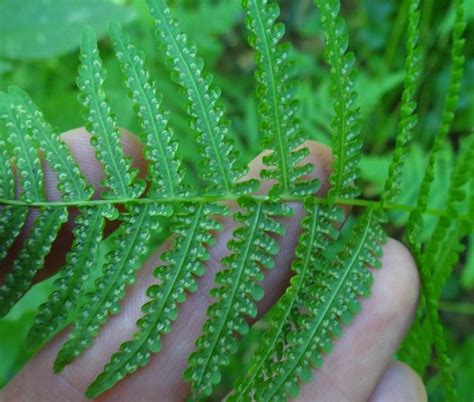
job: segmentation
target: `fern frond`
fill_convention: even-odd
[[[15,166],[18,171],[19,197],[22,200],[29,203],[36,201],[42,201],[45,199],[44,188],[44,182],[42,168],[39,156],[33,140],[30,134],[18,114],[18,110],[11,104],[9,96],[0,92],[0,117],[4,120],[7,130],[7,139],[13,151],[14,161]],[[15,191],[10,188],[10,193]]]
[[[323,254],[329,244],[337,238],[339,233],[335,225],[343,220],[342,210],[336,206],[317,205],[311,197],[305,201],[305,209],[308,215],[302,220],[302,233],[295,254],[295,259],[292,265],[292,271],[296,274],[292,278],[289,287],[273,309],[269,319],[270,327],[263,335],[262,340],[257,350],[254,354],[251,366],[247,374],[235,383],[235,391],[229,398],[229,402],[252,400],[259,388],[258,383],[270,375],[267,371],[270,366],[272,356],[276,350],[280,350],[281,345],[285,342],[287,334],[291,329],[293,323],[299,315],[301,310],[306,304],[306,295],[304,290],[309,288],[317,280],[323,259]]]
[[[104,193],[103,198],[122,198],[126,200],[136,198],[141,195],[144,190],[145,186],[141,180],[137,180],[137,170],[131,167],[131,159],[124,156],[124,152],[120,143],[120,133],[107,103],[103,86],[105,79],[105,72],[99,55],[95,33],[92,29],[85,29],[81,49],[81,63],[77,83],[81,93],[80,99],[87,111],[87,128],[92,135],[91,141],[96,150],[96,157],[102,163],[106,176],[103,184],[109,190]]]
[[[301,124],[297,117],[298,105],[295,97],[297,89],[295,79],[291,77],[293,65],[290,56],[291,45],[287,43],[283,44],[278,44],[286,31],[283,23],[275,23],[280,14],[278,5],[274,1],[260,0],[243,0],[243,6],[246,12],[246,27],[250,31],[249,43],[256,51],[255,59],[257,66],[256,79],[258,83],[257,94],[261,119],[262,143],[263,147],[274,151],[264,157],[264,163],[270,169],[262,170],[262,177],[268,179],[274,179],[278,181],[269,194],[275,196],[282,194],[310,194],[317,190],[316,181],[307,181],[301,182],[301,177],[311,172],[313,165],[297,166],[309,153],[308,149],[300,147],[306,139]]]
[[[68,201],[88,200],[93,195],[93,190],[91,186],[87,184],[81,173],[78,165],[74,160],[66,146],[61,140],[58,134],[54,132],[51,126],[46,122],[42,113],[27,94],[17,87],[10,87],[10,94],[11,100],[18,112],[18,116],[26,127],[30,129],[32,136],[38,143],[40,148],[45,154],[45,158],[57,175],[58,181],[58,189],[63,200]]]
[[[98,249],[103,237],[103,232],[106,217],[112,219],[114,212],[110,206],[99,206],[97,207],[81,208],[80,213],[75,220],[75,227],[73,231],[74,239],[71,250],[67,254],[65,266],[61,269],[58,277],[54,283],[55,289],[46,302],[40,306],[32,327],[27,335],[27,342],[30,348],[34,349],[52,336],[67,320],[76,309],[78,296],[82,294],[84,284],[89,277],[91,271],[97,263]]]
[[[14,241],[19,235],[25,223],[28,213],[28,209],[23,207],[9,206],[3,206],[1,210],[0,219],[0,262],[4,259]],[[15,179],[10,161],[10,157],[7,151],[7,146],[3,138],[0,137],[0,197],[7,199],[14,199],[16,195]]]
[[[237,155],[229,133],[230,124],[224,117],[224,108],[220,100],[220,91],[212,83],[212,76],[203,71],[204,63],[197,55],[196,47],[188,41],[187,36],[181,32],[177,22],[172,18],[170,10],[165,0],[147,0],[150,10],[156,21],[158,39],[162,45],[161,49],[167,58],[167,62],[171,69],[175,71],[173,78],[183,89],[189,103],[188,112],[193,119],[191,126],[197,133],[197,140],[200,146],[203,160],[201,177],[206,181],[208,193],[229,194],[235,193],[235,188],[239,187],[241,192],[251,191],[250,182],[235,184],[245,173],[245,169],[236,168]]]
[[[441,295],[441,291],[464,250],[463,240],[470,230],[470,225],[458,218],[463,213],[462,205],[466,198],[466,192],[465,185],[474,173],[474,166],[472,162],[474,155],[474,137],[469,137],[463,146],[452,174],[451,183],[448,193],[448,197],[446,214],[441,216],[431,237],[419,258],[418,262],[425,285],[424,293],[425,297],[422,306],[426,312],[426,318],[418,317],[419,322],[412,330],[408,339],[409,343],[404,345],[402,358],[415,366],[420,373],[424,374],[431,356],[431,347],[434,343],[445,383],[445,389],[449,392],[455,389],[452,374],[450,359],[446,351],[446,347],[441,326],[438,315],[438,302]],[[450,399],[455,401],[452,394]]]
[[[359,219],[352,230],[350,240],[328,265],[320,268],[318,282],[313,289],[312,297],[308,298],[306,306],[307,314],[301,312],[296,322],[296,327],[287,335],[287,343],[283,349],[275,350],[271,360],[270,376],[262,379],[257,389],[256,400],[265,401],[284,399],[288,395],[295,398],[299,392],[299,381],[310,381],[312,374],[312,367],[321,367],[323,355],[331,350],[333,339],[339,336],[343,325],[348,324],[360,310],[359,297],[369,295],[373,279],[369,268],[380,268],[380,258],[382,254],[382,245],[385,241],[385,235],[379,223],[381,211],[369,209]]]
[[[43,267],[45,257],[47,256],[61,226],[67,219],[67,209],[63,208],[44,208],[40,210],[30,231],[21,251],[13,263],[12,269],[6,276],[5,281],[0,287],[0,317],[6,315],[17,301],[24,295],[31,286],[37,271]],[[0,93],[0,116],[6,123],[8,134],[8,140],[12,147],[15,158],[15,165],[18,170],[20,193],[20,198],[27,202],[41,201],[45,200],[42,167],[34,141],[21,118],[21,114],[17,107],[10,102],[10,98],[6,94]],[[18,213],[12,212],[15,219],[10,227],[18,234],[23,224],[22,220],[26,218],[27,213],[22,209]],[[8,185],[9,193],[14,192],[10,178]]]
[[[434,167],[439,154],[442,149],[451,126],[454,117],[454,113],[458,103],[462,77],[463,76],[465,59],[464,52],[465,39],[463,37],[466,25],[464,13],[464,0],[455,0],[455,19],[452,39],[450,81],[445,99],[440,129],[435,138],[430,154],[424,177],[421,184],[416,207],[410,215],[407,226],[407,239],[412,244],[413,248],[420,249],[419,236],[423,221],[423,215],[426,211],[429,199],[430,189],[434,179]]]
[[[115,353],[103,371],[89,387],[87,391],[87,396],[93,398],[110,388],[117,382],[140,367],[148,364],[151,354],[161,351],[161,336],[171,331],[173,322],[177,319],[179,313],[178,306],[186,301],[187,293],[197,291],[197,284],[196,277],[202,276],[205,272],[205,263],[210,256],[206,248],[215,241],[210,231],[222,230],[222,226],[211,217],[226,215],[226,208],[213,204],[189,204],[183,206],[183,210],[173,217],[171,231],[177,235],[172,250],[163,254],[161,258],[164,264],[155,270],[154,276],[159,280],[159,284],[153,285],[147,290],[147,294],[150,299],[142,308],[144,314],[137,322],[137,331],[130,340],[122,344],[119,351]]]
[[[216,274],[215,282],[217,286],[212,289],[210,294],[217,301],[208,308],[208,318],[203,328],[203,334],[196,342],[197,349],[189,358],[189,366],[184,373],[185,380],[192,382],[192,391],[196,399],[210,395],[214,386],[221,381],[221,366],[229,365],[229,356],[237,351],[236,334],[244,335],[249,328],[245,317],[255,317],[257,313],[256,302],[263,297],[263,289],[256,283],[263,279],[262,267],[270,270],[274,265],[274,256],[279,250],[278,242],[271,236],[284,234],[284,225],[274,219],[278,216],[288,216],[291,210],[287,206],[276,203],[261,203],[248,199],[242,199],[239,204],[244,210],[234,215],[234,221],[238,222],[239,226],[233,233],[233,238],[228,244],[231,255],[223,259],[222,263],[226,268]]]
[[[420,30],[420,21],[419,0],[410,0],[408,4],[408,24],[406,46],[407,54],[406,59],[404,89],[402,95],[400,110],[400,116],[395,148],[389,170],[389,174],[382,197],[382,202],[387,202],[392,203],[396,201],[400,193],[401,176],[408,144],[413,137],[413,132],[417,122],[416,108],[417,104],[415,97],[418,80],[421,74],[422,68],[422,50],[418,45]]]
[[[5,281],[0,287],[0,317],[6,315],[10,310],[31,287],[35,276],[38,270],[44,266],[44,259],[48,255],[52,245],[62,225],[67,219],[67,209],[63,207],[57,208],[47,208],[41,209],[27,238],[18,256],[14,262],[11,270],[6,276]]]
[[[445,397],[447,402],[457,402],[455,380],[453,372],[451,359],[448,355],[444,331],[440,321],[438,310],[438,301],[436,297],[432,274],[429,267],[425,265],[422,261],[418,261],[420,275],[423,286],[423,293],[425,301],[427,319],[433,337],[433,341],[437,356],[444,384]]]
[[[124,296],[126,285],[134,282],[136,270],[140,267],[141,258],[148,252],[150,236],[160,230],[157,217],[169,213],[169,208],[151,203],[146,205],[134,205],[129,207],[128,211],[121,216],[123,222],[119,228],[120,233],[114,238],[102,274],[97,280],[95,290],[86,295],[86,301],[81,307],[73,329],[58,355],[54,364],[54,371],[59,372],[85,349],[89,347],[97,334],[101,325],[106,322],[110,314],[117,314],[120,309],[120,302]]]
[[[422,264],[423,262],[433,274],[433,282],[436,298],[438,300],[443,286],[444,286],[451,273],[457,259],[457,256],[449,256],[448,250],[455,253],[458,256],[463,249],[462,244],[463,234],[466,235],[466,226],[459,218],[463,211],[462,206],[467,197],[466,191],[467,191],[466,185],[470,179],[474,174],[474,137],[470,136],[463,145],[452,175],[450,187],[448,191],[448,196],[446,214],[440,217],[434,232],[424,248]],[[453,247],[447,247],[447,245],[453,243]],[[448,256],[442,259],[443,255]]]
[[[126,77],[126,83],[131,93],[132,100],[136,106],[142,129],[145,135],[145,156],[149,164],[148,178],[153,187],[148,193],[149,196],[175,196],[182,192],[183,173],[177,156],[178,144],[173,140],[174,134],[168,126],[169,113],[162,110],[160,97],[157,92],[155,83],[150,78],[150,74],[144,67],[143,55],[130,42],[128,35],[124,34],[118,24],[112,24],[109,28],[109,33],[116,52],[117,57],[121,64],[122,69]]]
[[[357,96],[354,86],[356,73],[355,65],[357,61],[353,52],[347,52],[348,44],[348,36],[345,21],[339,14],[340,0],[314,0],[320,11],[320,17],[326,44],[324,55],[327,62],[330,66],[331,92],[333,98],[335,115],[332,122],[332,128],[334,132],[333,151],[335,158],[333,166],[333,172],[330,178],[331,187],[327,196],[337,198],[357,198],[360,194],[360,189],[357,183],[359,172],[358,164],[361,158],[362,141],[360,131],[360,112],[355,103]]]

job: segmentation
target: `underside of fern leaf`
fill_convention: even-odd
[[[165,61],[186,107],[188,129],[194,136],[198,156],[200,189],[188,184],[178,139],[161,89],[162,77],[153,80],[144,55],[116,22],[109,26],[109,36],[134,108],[147,172],[137,170],[121,145],[121,134],[105,90],[106,71],[101,60],[94,30],[86,29],[82,39],[78,86],[90,140],[104,173],[99,190],[88,183],[69,149],[30,97],[16,86],[0,94],[0,119],[5,124],[6,136],[0,130],[0,261],[5,261],[17,241],[20,246],[0,287],[0,317],[6,316],[32,286],[65,222],[73,223],[73,241],[54,282],[54,290],[39,308],[26,340],[30,351],[35,351],[69,323],[73,326],[53,365],[57,373],[92,346],[102,327],[118,312],[161,230],[171,237],[157,264],[133,335],[118,348],[85,393],[94,399],[151,361],[153,354],[162,352],[163,337],[171,333],[182,307],[199,288],[201,277],[215,271],[210,307],[182,377],[189,382],[193,400],[204,400],[213,394],[252,320],[261,314],[256,305],[265,296],[262,283],[268,270],[273,269],[285,235],[287,218],[298,219],[301,230],[291,266],[292,277],[285,291],[266,317],[267,326],[251,359],[250,369],[236,381],[228,401],[279,401],[297,397],[301,384],[310,380],[346,327],[361,310],[361,298],[371,296],[372,270],[380,267],[386,235],[382,226],[390,219],[385,209],[399,208],[412,212],[406,236],[419,266],[424,290],[416,321],[399,356],[424,373],[434,344],[447,390],[447,400],[454,400],[453,377],[437,309],[442,289],[464,249],[463,242],[474,226],[473,184],[474,136],[464,139],[451,178],[445,212],[441,210],[431,238],[423,244],[419,239],[438,154],[448,134],[459,95],[464,59],[464,17],[462,0],[455,0],[451,77],[441,123],[415,207],[398,205],[405,159],[417,122],[417,91],[424,57],[419,43],[420,21],[419,0],[408,0],[405,75],[393,156],[380,200],[357,199],[362,192],[359,164],[362,156],[361,115],[357,104],[355,55],[349,51],[348,31],[337,0],[316,0],[329,71],[332,112],[331,130],[334,159],[327,196],[314,196],[322,184],[312,176],[313,164],[305,162],[310,153],[304,142],[310,137],[299,120],[298,88],[294,68],[294,54],[290,44],[281,42],[285,34],[277,0],[242,0],[249,45],[254,50],[256,94],[261,145],[265,151],[260,179],[267,180],[268,193],[262,194],[257,180],[248,180],[234,141],[221,93],[188,35],[184,33],[166,0],[146,0],[156,24],[160,55]],[[232,221],[225,256],[219,262],[212,258],[212,248],[223,227],[222,220]],[[45,165],[53,171],[60,199],[47,199]],[[349,211],[342,205],[362,207],[354,219],[345,220]],[[118,221],[114,232],[108,236],[108,222]],[[302,207],[303,218],[292,215]]]

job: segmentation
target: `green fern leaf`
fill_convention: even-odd
[[[192,127],[198,134],[197,139],[200,146],[203,160],[202,176],[208,186],[208,193],[225,194],[233,194],[236,187],[242,192],[249,192],[254,185],[250,182],[235,184],[247,171],[236,167],[237,155],[229,134],[229,123],[224,117],[224,108],[220,101],[220,91],[212,85],[212,76],[203,72],[204,63],[197,55],[196,47],[189,42],[187,36],[181,32],[177,23],[172,19],[171,12],[165,0],[146,0],[156,21],[156,25],[158,30],[157,37],[162,45],[162,51],[166,55],[168,64],[175,72],[173,79],[182,86],[189,102],[188,112],[193,119]]]
[[[458,103],[462,77],[463,76],[465,59],[464,52],[465,40],[463,37],[466,25],[464,13],[464,4],[463,0],[455,0],[455,19],[452,39],[451,60],[450,81],[444,104],[440,129],[436,137],[432,148],[430,154],[427,167],[421,184],[416,207],[410,215],[407,226],[407,238],[411,244],[413,249],[419,251],[420,247],[419,236],[423,221],[423,215],[426,211],[431,187],[434,179],[434,167],[437,159],[442,149],[449,131],[454,115],[455,110]]]
[[[67,208],[42,208],[39,213],[21,251],[13,263],[12,269],[7,275],[4,282],[0,287],[0,317],[6,315],[17,301],[24,295],[31,286],[38,270],[43,267],[45,257],[47,256],[60,228],[67,218]],[[20,198],[27,202],[44,201],[44,190],[42,169],[40,160],[32,138],[21,119],[18,107],[14,106],[7,95],[0,93],[0,116],[6,123],[8,134],[8,139],[14,152],[16,166],[19,172]],[[18,233],[23,223],[21,219],[26,217],[26,213],[22,210],[15,216],[17,225],[12,221],[14,232]],[[10,193],[15,190],[10,188],[12,181],[8,184]]]
[[[255,75],[258,83],[257,94],[261,119],[261,130],[263,135],[262,144],[264,148],[273,149],[272,153],[264,157],[264,162],[270,169],[262,171],[262,177],[268,179],[274,179],[278,181],[270,193],[273,197],[282,194],[310,194],[318,190],[316,181],[305,181],[301,182],[301,178],[311,172],[314,167],[310,164],[301,167],[299,163],[309,154],[308,148],[300,148],[305,139],[301,124],[297,117],[298,109],[298,104],[295,98],[296,84],[292,76],[292,62],[290,56],[291,44],[278,44],[286,31],[284,25],[280,23],[274,23],[280,14],[278,5],[274,1],[260,0],[243,0],[243,6],[246,12],[246,26],[250,32],[249,43],[256,51],[255,59],[258,68]]]
[[[193,292],[197,290],[197,282],[195,277],[205,274],[205,262],[210,258],[206,247],[213,243],[214,239],[210,232],[222,229],[222,225],[216,222],[212,217],[226,214],[226,208],[212,204],[191,204],[183,206],[183,210],[173,218],[172,231],[177,236],[172,250],[163,254],[162,259],[164,264],[155,270],[154,275],[159,280],[159,284],[153,285],[147,290],[147,294],[150,299],[142,308],[144,315],[137,322],[137,330],[131,340],[122,344],[119,351],[113,355],[111,359],[102,372],[87,390],[87,397],[93,398],[110,388],[118,381],[149,362],[151,354],[161,351],[161,343],[160,339],[162,335],[171,332],[172,322],[176,320],[179,314],[178,305],[185,302],[188,292]]]
[[[18,114],[18,109],[11,105],[10,97],[4,93],[0,93],[0,116],[5,122],[8,134],[7,139],[14,152],[15,161],[15,165],[19,173],[19,177],[20,199],[28,203],[45,200],[42,166],[33,140]]]
[[[290,212],[289,208],[282,205],[270,203],[257,203],[251,200],[243,199],[239,203],[245,210],[234,215],[234,220],[239,223],[239,227],[234,231],[233,238],[227,245],[233,254],[224,258],[222,264],[227,268],[217,274],[215,279],[217,286],[211,290],[211,296],[217,300],[208,310],[208,319],[204,325],[203,335],[196,341],[197,349],[189,358],[189,365],[184,374],[186,380],[192,382],[192,389],[196,399],[210,395],[213,386],[220,382],[220,367],[229,363],[229,355],[236,352],[237,346],[236,334],[244,335],[248,330],[248,325],[245,320],[246,317],[255,317],[257,313],[255,302],[263,298],[263,289],[256,283],[263,279],[262,266],[270,270],[274,264],[273,256],[278,253],[279,249],[277,242],[270,235],[283,235],[285,226],[275,220],[275,216],[288,216]]]
[[[110,36],[116,51],[117,57],[127,78],[126,82],[131,94],[133,102],[136,106],[142,129],[145,135],[145,156],[149,163],[149,181],[154,185],[147,195],[161,197],[166,196],[173,197],[182,192],[183,173],[177,155],[178,146],[174,139],[174,134],[168,126],[168,113],[161,110],[161,102],[157,92],[155,83],[150,80],[150,74],[144,68],[143,55],[131,44],[127,35],[122,32],[118,24],[112,24],[109,29]]]
[[[308,215],[302,220],[302,233],[295,254],[295,259],[292,265],[292,271],[296,274],[292,278],[289,287],[273,309],[269,319],[270,327],[264,334],[258,349],[254,354],[251,366],[247,374],[235,383],[235,392],[229,397],[229,402],[253,400],[258,389],[258,383],[270,375],[267,371],[271,366],[271,358],[275,351],[280,349],[280,345],[284,343],[288,332],[304,307],[306,303],[306,297],[305,290],[318,279],[320,264],[322,266],[323,254],[329,244],[337,238],[339,233],[335,226],[343,220],[342,210],[336,206],[318,205],[311,197],[305,201],[305,208]]]
[[[303,312],[298,319],[296,329],[288,334],[287,345],[283,350],[274,352],[272,364],[272,376],[259,383],[257,390],[256,400],[264,401],[285,399],[286,394],[294,398],[299,392],[299,380],[308,381],[312,375],[311,367],[321,367],[323,354],[328,353],[332,346],[332,339],[340,335],[343,325],[351,322],[355,314],[360,311],[359,297],[369,295],[372,282],[372,274],[368,268],[380,268],[380,258],[382,254],[382,245],[385,240],[385,235],[378,222],[380,218],[380,211],[368,209],[358,221],[352,231],[350,239],[343,249],[328,266],[321,268],[318,282],[311,297],[306,302],[306,308],[309,312],[306,316]]]
[[[61,349],[54,364],[54,371],[59,372],[85,349],[89,348],[101,325],[107,321],[109,314],[117,314],[120,309],[120,302],[124,296],[126,285],[134,282],[136,270],[140,267],[140,258],[145,256],[148,251],[151,233],[157,233],[160,228],[156,217],[171,213],[168,208],[150,203],[146,205],[130,206],[127,213],[122,214],[123,223],[119,229],[120,233],[113,239],[112,250],[108,256],[102,274],[97,280],[96,289],[90,293],[86,295],[86,302],[81,307],[73,329],[66,342]]]
[[[76,309],[78,296],[82,294],[84,284],[89,277],[89,273],[97,262],[98,250],[103,234],[106,217],[112,218],[114,211],[110,206],[99,206],[97,207],[83,207],[75,220],[74,239],[73,245],[66,258],[66,264],[61,270],[58,277],[54,283],[55,289],[46,302],[40,306],[32,327],[27,335],[27,342],[33,350],[51,337],[67,320]]]
[[[109,190],[104,193],[103,198],[122,198],[126,200],[136,198],[143,193],[145,186],[141,180],[137,180],[137,170],[131,168],[131,159],[125,157],[120,142],[120,133],[106,101],[106,96],[102,87],[105,80],[105,73],[98,51],[95,33],[90,29],[85,29],[81,49],[81,65],[79,71],[78,86],[81,91],[81,100],[88,113],[87,119],[88,123],[87,127],[92,135],[92,143],[96,150],[97,159],[102,163],[106,176],[103,184]]]
[[[19,254],[13,264],[12,269],[6,276],[5,281],[0,287],[0,317],[6,315],[11,309],[29,289],[38,270],[44,266],[44,259],[48,255],[52,245],[62,225],[67,219],[67,209],[62,207],[57,208],[42,208],[36,218],[34,225]]]
[[[333,151],[335,158],[333,166],[333,172],[330,178],[331,187],[328,196],[334,198],[355,198],[360,195],[360,189],[357,183],[359,172],[358,166],[361,156],[360,113],[355,104],[357,95],[354,86],[356,72],[355,68],[356,60],[355,56],[352,52],[346,53],[348,46],[348,35],[344,19],[338,15],[340,7],[340,0],[315,0],[321,14],[320,18],[325,37],[326,45],[324,53],[326,61],[330,65],[331,93],[333,97],[335,115],[331,125],[334,132]]]
[[[56,173],[58,178],[58,189],[62,197],[66,201],[76,201],[89,199],[93,195],[93,190],[91,186],[86,184],[85,180],[82,176],[79,167],[72,157],[66,146],[60,139],[59,135],[53,131],[51,126],[45,121],[43,115],[27,94],[17,87],[11,87],[10,92],[11,100],[19,112],[18,117],[31,131],[32,138],[38,141],[40,149],[45,152],[45,158]]]
[[[474,174],[474,137],[469,137],[463,145],[461,152],[452,175],[450,187],[448,191],[447,210],[445,215],[441,216],[435,229],[423,252],[424,257],[422,261],[433,273],[433,283],[436,299],[439,299],[442,289],[449,277],[459,255],[463,251],[462,240],[467,230],[466,224],[459,218],[463,211],[462,207],[467,198],[466,190],[466,184]],[[448,251],[455,252],[454,256],[450,256]],[[452,247],[447,246],[452,243]]]
[[[28,215],[28,209],[23,207],[9,206],[4,206],[0,215],[0,262],[6,257],[7,253],[14,241],[19,235]],[[16,195],[15,181],[9,158],[5,141],[0,136],[0,199],[14,199]]]

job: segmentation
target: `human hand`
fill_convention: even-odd
[[[413,260],[404,246],[392,239],[384,246],[383,268],[374,272],[374,281],[371,298],[362,300],[362,311],[351,324],[345,328],[342,337],[335,341],[333,352],[325,357],[323,368],[315,370],[313,382],[302,386],[299,401],[350,402],[364,401],[379,402],[426,401],[426,393],[420,379],[411,369],[400,363],[392,362],[392,358],[410,324],[418,300],[418,276]],[[54,359],[67,334],[67,330],[61,333],[34,358],[0,394],[1,401],[84,401],[84,391],[123,341],[127,340],[135,330],[135,322],[140,316],[140,308],[146,301],[145,289],[156,281],[151,272],[159,265],[161,252],[171,245],[169,240],[146,261],[134,286],[130,288],[122,305],[122,313],[113,317],[103,328],[92,347],[56,376],[52,370]],[[211,257],[207,265],[207,273],[200,281],[199,291],[189,296],[187,302],[180,307],[180,316],[174,324],[172,333],[163,337],[162,352],[153,356],[149,365],[126,378],[98,399],[102,401],[183,401],[189,396],[189,386],[182,378],[182,371],[187,367],[187,358],[194,348],[194,341],[199,336],[211,298],[208,294],[213,285],[214,275],[220,266],[219,262],[226,253],[226,245],[232,234],[232,220],[227,218],[215,244],[210,251]],[[290,275],[290,266],[300,230],[299,224],[302,214],[302,207],[294,203],[295,213],[293,219],[286,219],[287,233],[280,241],[281,251],[277,257],[275,269],[267,272],[264,282],[265,297],[259,304],[259,318],[277,301],[287,285]],[[89,136],[82,128],[63,134],[64,139],[88,180],[99,189],[102,170],[89,143]],[[328,147],[309,141],[310,158],[315,166],[313,175],[322,181],[320,196],[327,192],[332,157]],[[71,239],[72,224],[68,224],[62,231],[46,265],[48,269],[41,273],[43,277],[53,274],[62,264]],[[145,166],[139,142],[130,134],[124,133],[122,142],[126,153],[133,158],[135,166],[144,172]],[[49,199],[57,199],[59,195],[55,187],[55,175],[45,166],[45,180]],[[262,166],[261,155],[250,163],[250,176],[258,178]],[[269,183],[262,183],[263,192]],[[7,263],[15,253],[14,249]]]

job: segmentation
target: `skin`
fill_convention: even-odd
[[[362,311],[351,324],[346,327],[341,338],[335,341],[333,352],[326,357],[322,368],[314,371],[313,382],[302,385],[298,401],[351,402],[363,401],[378,402],[427,401],[426,392],[420,379],[410,368],[401,363],[391,361],[410,324],[418,301],[419,281],[416,267],[407,249],[396,240],[390,239],[384,247],[383,268],[375,271],[372,297],[362,300]],[[139,273],[136,284],[129,288],[120,314],[111,318],[105,326],[91,348],[56,376],[52,371],[53,359],[66,338],[68,329],[61,333],[36,356],[27,365],[0,394],[0,401],[85,401],[83,394],[88,385],[101,370],[111,355],[135,330],[135,321],[140,315],[140,307],[146,300],[144,289],[154,282],[152,272],[160,261],[160,254],[171,245],[169,240],[147,260]],[[232,234],[232,221],[224,219],[224,232],[218,234],[216,244],[210,249],[211,257],[207,265],[207,274],[200,280],[198,292],[188,296],[188,301],[181,306],[179,319],[174,323],[173,332],[162,338],[162,352],[152,357],[151,364],[128,377],[98,399],[102,401],[185,401],[189,394],[189,385],[182,380],[182,371],[186,368],[187,356],[193,351],[195,338],[200,335],[210,298],[208,293],[212,286],[215,273],[220,269],[219,260],[227,253],[226,244]],[[258,305],[260,318],[278,299],[288,283],[292,258],[300,231],[299,222],[303,213],[300,205],[294,204],[295,216],[285,221],[288,233],[280,240],[281,252],[277,257],[275,268],[268,272],[264,281],[265,297]],[[89,136],[83,128],[64,133],[63,137],[86,177],[97,188],[96,197],[99,193],[102,170],[89,143]],[[318,195],[324,195],[328,188],[328,178],[331,171],[332,157],[329,148],[314,142],[307,142],[310,152],[309,160],[316,166],[311,176],[320,178],[322,185]],[[67,223],[42,275],[44,277],[53,274],[64,262],[64,251],[70,243],[72,223]],[[147,165],[142,156],[142,146],[132,134],[123,131],[122,140],[125,153],[130,156],[143,176]],[[47,194],[50,199],[58,199],[54,173],[45,165]],[[262,165],[262,154],[250,163],[249,177],[258,178]],[[271,183],[263,183],[261,191],[266,191]]]

